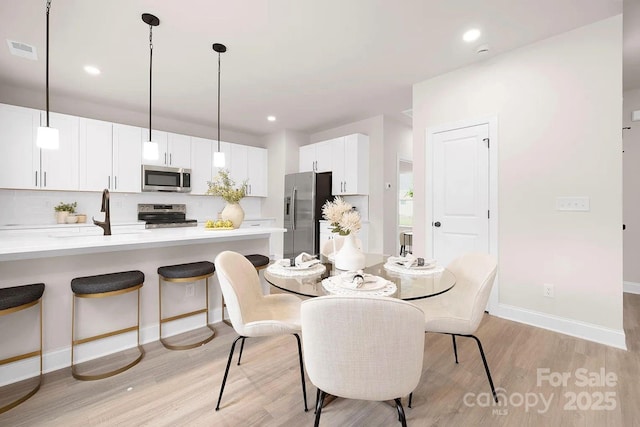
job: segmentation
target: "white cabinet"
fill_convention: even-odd
[[[369,141],[368,136],[361,134],[353,134],[331,140],[333,155],[332,180],[332,195],[367,195],[369,192]]]
[[[116,192],[141,192],[141,151],[140,140],[142,129],[137,127],[123,125],[89,119],[81,118],[79,126],[79,135],[80,145],[79,150],[80,190],[93,191],[100,191],[106,188]]]
[[[246,180],[246,195],[256,197],[266,197],[268,191],[267,187],[268,165],[268,161],[267,150],[263,148],[248,146],[237,144],[230,144],[230,149],[229,170],[231,176],[238,185]]]
[[[161,166],[191,168],[191,137],[185,135],[170,133],[162,131],[152,130],[152,140],[158,144],[159,155],[157,160],[143,159],[144,164],[151,165],[157,165]],[[141,141],[143,146],[148,140],[148,129],[143,131]]]
[[[0,188],[34,189],[39,187],[37,177],[39,173],[39,151],[36,147],[36,130],[40,122],[40,111],[32,109],[0,104]]]
[[[231,146],[234,145],[226,142],[220,142],[220,151],[225,154],[225,167],[219,168],[213,166],[213,155],[218,149],[218,145],[217,141],[203,138],[191,137],[191,194],[202,195],[206,194],[208,187],[208,182],[213,180],[220,169],[230,169]]]
[[[50,127],[58,128],[60,145],[58,150],[40,150],[40,172],[38,180],[38,188],[50,190],[78,190],[79,186],[78,161],[78,156],[79,142],[78,138],[79,126],[79,117],[55,113],[50,113]],[[46,113],[41,111],[41,123],[46,123]],[[38,170],[34,163],[34,171]],[[39,157],[35,154],[34,160]],[[34,149],[38,150],[35,144]]]
[[[315,171],[316,172],[327,172],[332,171],[332,146],[331,141],[324,141],[300,147],[299,150],[299,172]]]

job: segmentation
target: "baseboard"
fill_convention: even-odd
[[[499,304],[497,311],[492,314],[502,318],[549,330],[571,336],[618,348],[627,350],[624,330],[613,329],[575,320],[560,317],[544,313],[504,304]]]
[[[92,360],[132,348],[136,346],[135,332],[131,332],[107,338],[99,341],[87,343],[77,347],[74,356],[76,363]],[[0,387],[34,377],[39,374],[39,359],[35,357],[30,359],[15,362],[0,369]],[[43,372],[46,373],[70,367],[71,363],[71,347],[67,346],[43,353]],[[163,326],[163,336],[168,337],[200,328],[205,326],[205,315],[203,314],[174,321]],[[140,329],[140,343],[145,344],[159,340],[159,328],[157,323]],[[215,309],[210,312],[210,319],[221,319],[221,309]]]
[[[636,294],[640,294],[640,283],[624,281],[623,284],[623,292],[628,293]]]

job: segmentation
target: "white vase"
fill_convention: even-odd
[[[365,254],[358,248],[355,235],[351,233],[345,237],[342,247],[335,253],[335,259],[334,264],[336,269],[352,271],[364,269],[365,265]]]
[[[244,219],[244,211],[242,207],[241,207],[239,203],[227,203],[221,213],[222,220],[229,220],[233,223],[233,228],[239,228]]]
[[[69,212],[67,211],[56,211],[55,214],[56,218],[56,222],[59,224],[63,224],[66,223],[66,219],[69,214]]]

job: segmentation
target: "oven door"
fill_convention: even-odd
[[[179,168],[163,167],[159,166],[142,165],[142,191],[180,192],[186,191],[182,185],[183,170]]]

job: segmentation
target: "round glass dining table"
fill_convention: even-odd
[[[379,276],[394,283],[398,290],[391,296],[405,300],[416,300],[435,296],[448,291],[455,286],[456,278],[454,274],[445,268],[437,270],[430,274],[411,275],[389,271],[383,267],[389,255],[373,254],[366,254],[364,273]],[[268,269],[264,270],[264,278],[271,285],[283,291],[306,297],[316,297],[330,294],[322,286],[322,280],[330,276],[342,273],[345,271],[335,269],[332,263],[325,257],[321,255],[321,261],[327,269],[324,273],[301,276],[287,276],[275,274]]]

